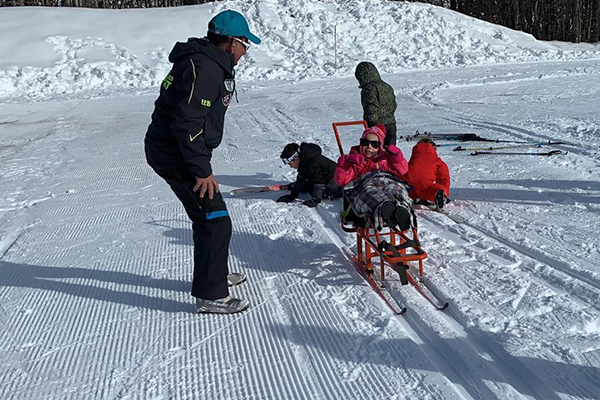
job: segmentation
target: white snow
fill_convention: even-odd
[[[181,399],[600,399],[600,172],[600,46],[536,41],[529,35],[479,21],[436,7],[415,3],[350,0],[246,0],[180,8],[114,11],[56,8],[0,8],[0,59],[0,399]],[[214,154],[213,165],[223,193],[237,187],[265,185],[293,180],[296,175],[277,158],[289,141],[317,142],[333,160],[339,155],[330,123],[360,119],[362,112],[353,68],[363,59],[374,62],[398,94],[398,134],[472,132],[488,138],[532,142],[563,141],[569,144],[555,147],[569,154],[547,158],[535,156],[473,156],[449,146],[438,149],[453,174],[449,211],[467,220],[459,225],[439,214],[418,210],[421,243],[429,255],[425,263],[428,279],[451,304],[445,312],[436,311],[410,287],[402,287],[390,271],[390,291],[409,306],[408,314],[396,318],[358,275],[347,258],[356,240],[339,228],[340,201],[327,201],[315,209],[273,202],[279,193],[225,198],[234,224],[229,269],[246,273],[249,281],[231,292],[252,302],[249,311],[233,316],[195,315],[191,296],[192,242],[189,219],[169,189],[144,162],[143,139],[173,43],[204,34],[208,19],[227,7],[247,14],[252,29],[264,42],[253,46],[238,68],[239,101],[228,110],[224,140]],[[358,129],[343,129],[345,145],[356,142]],[[408,158],[413,143],[399,141],[399,146]],[[335,70],[333,26],[339,34]],[[548,151],[544,148],[513,151]]]
[[[419,3],[401,4],[383,1],[252,0],[219,2],[207,5],[169,9],[123,10],[103,10],[47,8],[4,8],[0,14],[0,24],[11,37],[0,44],[0,101],[23,97],[34,99],[53,97],[82,92],[107,95],[131,88],[154,88],[169,70],[168,55],[174,43],[195,36],[204,36],[208,22],[213,15],[227,8],[239,10],[250,20],[250,25],[264,41],[260,46],[255,46],[238,70],[238,77],[249,82],[280,79],[293,81],[351,75],[357,63],[364,60],[375,62],[382,72],[395,73],[413,69],[431,69],[529,61],[589,59],[600,57],[600,46],[588,44],[577,45],[535,41],[531,36],[499,26],[472,19],[441,8]]]

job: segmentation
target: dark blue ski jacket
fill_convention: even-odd
[[[177,42],[169,56],[169,61],[173,62],[173,67],[161,84],[160,95],[156,101],[151,123],[148,128],[145,140],[146,157],[150,166],[157,171],[186,166],[196,177],[205,178],[212,174],[211,164],[212,150],[219,146],[222,140],[225,114],[235,89],[233,55],[219,49],[206,39],[190,38],[186,43]]]

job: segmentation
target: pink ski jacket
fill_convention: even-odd
[[[408,162],[404,157],[400,149],[393,145],[389,146],[387,152],[383,147],[385,132],[381,130],[377,125],[366,129],[362,135],[362,139],[369,134],[376,134],[382,144],[379,149],[378,153],[373,158],[369,159],[363,156],[360,151],[360,146],[355,146],[351,148],[350,153],[340,157],[337,164],[334,175],[334,180],[338,185],[343,186],[349,183],[359,177],[371,171],[380,171],[389,172],[400,178],[408,171]]]

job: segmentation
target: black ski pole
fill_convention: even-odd
[[[562,142],[555,142],[549,141],[545,142],[526,144],[519,144],[511,146],[489,147],[471,148],[458,146],[452,151],[491,151],[503,149],[524,148],[533,147],[540,148],[543,146],[564,145],[568,143]]]
[[[476,151],[470,154],[473,156],[486,155],[522,155],[545,156],[549,156],[567,154],[567,152],[563,152],[560,150],[553,150],[553,151],[542,153],[537,153],[515,152],[506,152],[484,151]]]
[[[509,140],[491,139],[481,137],[476,134],[472,133],[452,134],[434,134],[426,131],[422,134],[418,131],[413,135],[409,135],[405,137],[406,141],[418,140],[426,138],[441,140],[461,141],[464,142],[469,141],[482,142],[505,143],[528,144],[530,142]]]

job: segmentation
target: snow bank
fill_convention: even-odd
[[[253,47],[238,69],[239,76],[246,80],[302,80],[352,74],[355,65],[362,60],[372,60],[383,72],[394,73],[409,69],[431,69],[486,64],[591,58],[600,58],[600,46],[587,44],[579,45],[536,41],[532,36],[464,16],[442,8],[418,3],[385,2],[358,0],[244,0],[178,8],[139,10],[101,10],[46,8],[5,8],[0,13],[0,31],[3,37],[14,37],[0,44],[0,100],[6,101],[21,97],[32,99],[79,92],[113,92],[128,88],[148,88],[158,84],[169,69],[168,54],[176,41],[185,41],[188,37],[204,35],[207,24],[214,14],[228,8],[239,10],[249,18],[251,28],[264,42]],[[24,31],[21,26],[32,27]]]

